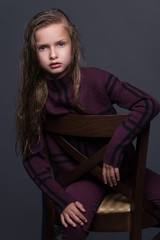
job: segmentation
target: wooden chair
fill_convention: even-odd
[[[143,197],[144,180],[149,132],[149,124],[138,136],[136,140],[136,153],[132,186],[130,187],[120,181],[116,187],[113,187],[114,192],[105,197],[95,215],[93,221],[90,231],[99,232],[121,232],[128,231],[130,240],[142,240],[142,229],[158,225],[158,220],[155,216],[155,209],[154,205]],[[74,136],[111,138],[114,132],[121,122],[125,119],[127,115],[115,115],[103,116],[70,114],[60,117],[48,117],[43,127],[44,133],[50,132],[53,133],[54,140],[74,158],[77,163],[79,163],[77,167],[61,179],[59,180],[59,184],[64,188],[72,182],[87,172],[96,176],[99,181],[103,181],[102,176],[101,169],[98,164],[102,158],[107,145],[101,149],[92,156],[88,158],[70,145],[63,137],[63,135]],[[56,212],[53,202],[48,197],[44,195],[43,202],[43,232],[44,240],[54,240],[54,224],[59,224],[59,218]],[[47,149],[45,146],[45,151],[48,157]],[[89,158],[92,161],[88,161]]]

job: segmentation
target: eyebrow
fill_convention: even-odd
[[[46,42],[36,42],[36,45],[39,46],[44,45],[48,45],[48,43]],[[55,44],[61,42],[68,42],[68,39],[61,39],[57,41],[56,40]]]

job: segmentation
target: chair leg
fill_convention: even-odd
[[[131,231],[130,233],[129,240],[142,240],[142,231],[140,230],[136,231],[135,229],[135,231]]]
[[[55,216],[55,209],[53,205],[53,202],[44,194],[42,194],[42,227],[41,240],[54,240],[54,232]]]
[[[41,240],[45,240],[45,226],[46,214],[45,203],[46,205],[45,200],[45,196],[43,192],[42,194],[42,221],[41,236]]]
[[[133,211],[130,218],[130,227],[131,225],[130,235],[129,239],[132,240],[142,240],[142,227],[141,229],[142,223],[142,214],[141,216],[140,212],[136,211]]]
[[[140,221],[135,222],[137,221],[135,221],[136,219],[134,215],[132,215],[131,220],[131,228],[130,233],[129,240],[142,240],[142,229],[140,228],[140,224],[137,223]]]

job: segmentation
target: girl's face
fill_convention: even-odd
[[[72,53],[71,40],[69,35],[67,31],[62,23],[58,23],[56,24],[52,24],[48,26],[41,28],[37,30],[35,35],[37,54],[38,60],[42,69],[45,71],[47,77],[50,78],[58,78],[63,77],[66,73],[68,68],[71,63],[72,57]]]

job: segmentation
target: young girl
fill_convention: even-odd
[[[133,148],[131,143],[144,126],[150,122],[160,111],[160,105],[154,98],[127,83],[121,81],[109,72],[95,68],[80,68],[80,63],[81,47],[76,28],[62,11],[53,8],[53,10],[42,12],[33,17],[28,24],[25,32],[21,63],[21,79],[19,95],[19,102],[17,118],[17,140],[20,146],[23,157],[24,165],[31,178],[40,188],[45,193],[53,200],[60,215],[61,222],[63,226],[62,239],[86,239],[94,214],[98,207],[105,192],[105,184],[116,185],[123,173],[124,169],[128,169],[126,173],[130,174],[133,156]],[[55,116],[71,113],[87,114],[117,114],[113,106],[114,102],[120,106],[130,110],[129,116],[118,128],[108,146],[103,159],[103,168],[102,173],[104,181],[104,185],[100,184],[90,177],[85,177],[71,184],[65,190],[55,181],[59,178],[75,167],[75,162],[52,140],[52,135],[48,134],[47,138],[55,180],[53,178],[49,170],[50,165],[43,152],[43,141],[41,125],[47,114]],[[145,180],[145,196],[152,201],[160,208],[160,188],[159,190],[160,179],[159,175],[147,169]],[[88,156],[93,154],[96,149],[103,143],[100,142],[96,143],[77,139],[73,140],[76,147]]]

